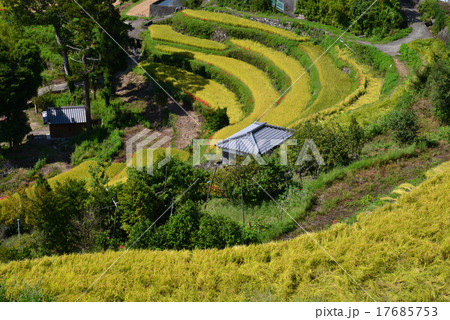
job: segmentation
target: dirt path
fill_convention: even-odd
[[[385,44],[379,44],[375,45],[375,48],[391,56],[399,55],[400,46],[405,43],[408,43],[414,40],[421,39],[433,38],[432,34],[426,26],[424,22],[416,22],[411,25],[412,31],[409,35],[404,38],[396,40],[392,42]]]
[[[174,143],[175,147],[179,149],[185,149],[188,145],[192,145],[192,139],[198,138],[200,132],[202,120],[201,120],[200,116],[193,111],[188,111],[189,117],[186,113],[179,114],[176,122],[174,126],[176,131],[175,141]],[[195,123],[193,119],[195,119]]]
[[[399,55],[400,46],[405,43],[408,43],[414,40],[420,39],[433,38],[433,36],[425,24],[425,23],[420,20],[420,15],[416,8],[412,4],[402,1],[401,8],[407,21],[409,25],[412,29],[411,33],[405,37],[401,39],[396,40],[386,44],[375,44],[375,48],[391,56]],[[374,45],[364,41],[358,41],[359,43],[369,45]]]
[[[400,77],[405,78],[410,74],[410,70],[405,63],[401,61],[397,58],[393,58],[397,71],[400,76]]]

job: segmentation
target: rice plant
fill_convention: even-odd
[[[288,39],[298,41],[307,41],[309,38],[296,35],[296,34],[282,29],[246,19],[231,15],[222,13],[212,12],[197,10],[186,9],[182,13],[189,17],[198,19],[226,24],[241,27],[245,27],[259,30],[274,34],[280,35]]]
[[[235,95],[225,87],[217,82],[200,76],[182,69],[167,65],[154,63],[143,63],[142,65],[146,70],[164,83],[168,83],[189,95],[195,100],[201,102],[214,110],[216,110],[221,107],[226,107],[228,116],[231,124],[233,124],[241,120],[244,116],[243,107],[238,101]]]
[[[201,48],[205,49],[218,50],[223,50],[227,47],[225,44],[205,39],[202,39],[181,34],[173,30],[171,26],[167,25],[155,25],[150,25],[149,29],[152,39],[182,44]]]

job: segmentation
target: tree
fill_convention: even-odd
[[[113,0],[98,1],[90,0],[83,0],[79,2],[83,9],[73,2],[65,3],[64,9],[68,21],[64,25],[70,35],[71,45],[68,45],[75,57],[73,60],[81,64],[81,69],[78,75],[82,80],[84,84],[84,91],[87,120],[87,130],[91,131],[90,106],[90,91],[92,78],[96,81],[98,75],[103,73],[106,87],[104,92],[105,102],[109,105],[111,95],[115,92],[114,74],[126,65],[126,56],[116,42],[117,41],[122,47],[127,48],[130,42],[128,35],[128,31],[130,27],[121,21],[120,16],[117,10],[113,5]]]
[[[69,88],[72,93],[75,87],[71,78],[72,74],[72,70],[69,61],[68,47],[69,41],[69,36],[66,29],[64,27],[66,20],[64,9],[67,0],[43,0],[39,1],[31,0],[2,0],[3,4],[8,8],[9,8],[8,13],[13,19],[17,23],[24,26],[31,25],[52,25],[54,29],[56,42],[60,48],[60,52],[62,57],[65,74],[68,80]]]
[[[43,67],[43,62],[40,56],[40,48],[29,40],[19,40],[20,36],[6,24],[0,24],[0,120],[0,142],[9,142],[11,147],[17,146],[31,129],[29,126],[27,117],[23,112],[27,105],[27,101],[36,95],[38,88],[42,81],[41,74]]]

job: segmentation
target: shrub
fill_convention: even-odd
[[[356,120],[352,119],[349,127],[344,128],[335,122],[321,123],[317,119],[305,122],[305,124],[299,128],[293,138],[297,140],[297,145],[290,149],[289,156],[290,163],[293,165],[296,161],[307,139],[313,140],[317,148],[325,163],[321,169],[327,171],[338,166],[344,166],[359,158],[362,148],[364,140],[364,132]],[[315,158],[303,163],[298,169],[301,171],[314,172],[319,168]]]
[[[52,190],[48,187],[38,187],[34,190],[34,194],[31,198],[30,214],[35,215],[36,219],[36,227],[44,236],[44,246],[57,253],[68,253],[76,251],[74,246],[78,240],[76,231],[73,227],[74,219],[79,218],[82,212],[84,204],[88,196],[84,181],[80,181],[69,179],[62,183],[57,183],[55,188]]]
[[[444,9],[440,6],[437,0],[426,0],[419,4],[418,8],[421,15],[422,20],[426,22],[427,24],[431,24],[434,19],[434,24],[432,28],[433,35],[435,35],[446,26],[446,13]]]
[[[55,104],[56,96],[53,94],[49,92],[48,92],[44,94],[43,95],[32,98],[33,105],[34,104],[37,108],[38,109],[43,110],[47,110],[45,109],[57,106]]]
[[[45,166],[47,162],[46,163],[47,159],[45,158],[40,158],[35,164],[33,168],[27,173],[27,177],[30,179],[34,178],[35,176],[43,166]]]
[[[227,108],[223,107],[225,108],[219,108],[216,110],[209,110],[202,113],[206,121],[206,125],[208,129],[209,129],[213,132],[215,132],[229,125],[230,123],[229,118],[227,114]]]
[[[244,240],[243,234],[241,226],[227,217],[219,215],[218,216],[204,215],[201,219],[196,241],[196,247],[204,249],[207,248],[217,248],[221,249],[238,244],[242,244]]]
[[[390,113],[387,117],[389,127],[393,132],[395,140],[399,143],[403,145],[412,143],[416,140],[419,129],[420,128],[417,116],[417,114],[412,110],[404,108],[397,108]]]
[[[110,159],[119,151],[122,146],[121,131],[116,129],[109,133],[106,128],[98,127],[94,127],[90,134],[86,132],[73,139],[73,143],[76,145],[74,151],[71,156],[71,161],[73,165],[77,165],[86,160],[90,159],[102,161],[106,159]]]
[[[164,245],[166,249],[174,249],[178,250],[185,249],[194,249],[196,246],[196,234],[199,227],[201,214],[195,204],[189,199],[183,206],[176,210],[175,214],[171,216],[166,224],[164,225],[160,234],[164,234]]]
[[[204,0],[182,0],[182,4],[183,6],[188,8],[195,9],[200,7],[203,1]]]
[[[219,6],[236,8],[236,9],[248,11],[248,10],[257,11],[268,11],[272,10],[270,0],[218,0],[217,3]]]
[[[288,166],[280,165],[278,155],[274,155],[263,158],[267,165],[260,165],[253,158],[250,163],[244,165],[240,164],[242,157],[237,160],[239,164],[232,166],[227,166],[217,171],[216,178],[217,183],[224,196],[236,202],[241,201],[241,192],[246,203],[256,203],[261,201],[270,199],[266,192],[276,198],[285,192],[288,185],[288,181],[293,177]],[[254,178],[258,184],[253,180]]]
[[[247,244],[257,242],[257,234],[254,229],[243,228],[238,224],[227,217],[223,216],[212,216],[201,212],[196,204],[192,201],[188,201],[176,210],[175,212],[164,225],[150,229],[149,228],[153,223],[148,219],[140,221],[134,225],[130,234],[130,238],[129,243],[135,243],[134,247],[144,249],[174,249],[178,250],[200,248],[215,248],[222,249],[226,247],[241,244]]]
[[[450,124],[450,63],[447,61],[439,61],[433,65],[427,82],[427,87],[434,110],[435,115],[441,122],[446,124]]]
[[[206,189],[205,184],[209,174],[205,171],[194,167],[175,158],[159,169],[158,166],[159,161],[155,161],[155,167],[152,175],[148,174],[145,167],[142,171],[132,168],[127,169],[128,179],[118,194],[118,212],[121,216],[121,228],[129,235],[135,223],[145,220],[154,221],[167,209],[174,199],[179,199],[178,203],[183,203],[188,199],[194,201],[198,201],[206,197]],[[162,224],[167,220],[166,216],[158,222],[158,226]],[[182,199],[177,198],[184,194]]]

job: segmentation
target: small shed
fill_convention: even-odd
[[[286,141],[295,133],[295,130],[281,127],[259,122],[255,122],[247,127],[225,139],[217,143],[216,146],[222,149],[223,164],[227,165],[237,155],[261,155],[266,154]]]
[[[49,124],[50,130],[50,138],[59,138],[70,137],[75,135],[81,133],[86,126],[86,110],[84,106],[66,106],[68,107],[48,108],[46,111],[42,112],[44,124]]]

